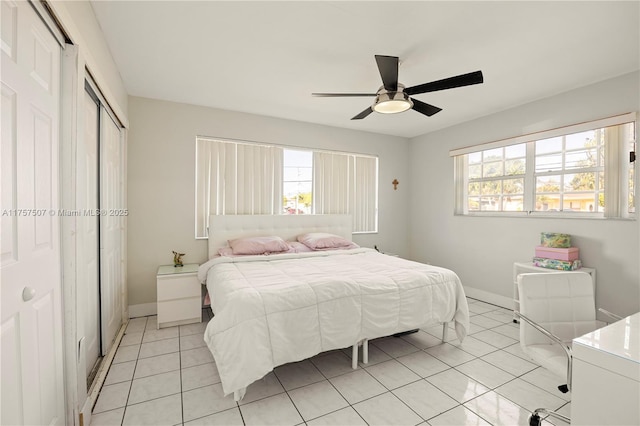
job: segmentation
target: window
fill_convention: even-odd
[[[607,128],[571,134],[542,140],[535,141],[535,211],[543,211],[604,212],[604,179],[605,135]]]
[[[456,214],[484,214],[488,212],[502,214],[574,215],[585,217],[632,217],[635,212],[634,189],[634,163],[630,161],[630,152],[634,152],[636,139],[635,113],[554,130],[452,151],[449,154],[455,157],[456,178]]]
[[[209,215],[238,214],[352,214],[354,232],[377,232],[378,157],[347,153],[287,148],[279,146],[196,137],[196,238],[207,238]]]
[[[313,152],[288,149],[284,149],[283,195],[283,214],[310,214],[312,211],[312,192]]]
[[[526,166],[526,147],[524,144],[498,148],[468,154],[468,209],[472,211],[522,211],[524,200],[524,178]]]

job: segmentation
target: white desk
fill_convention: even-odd
[[[571,425],[640,425],[640,312],[573,340],[573,374],[571,412]]]

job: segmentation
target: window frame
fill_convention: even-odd
[[[598,219],[604,218],[623,219],[637,219],[636,198],[638,194],[634,194],[634,211],[630,211],[629,198],[631,191],[638,187],[635,162],[629,162],[628,150],[636,151],[638,132],[638,112],[632,112],[606,118],[552,129],[511,138],[451,150],[449,154],[454,160],[454,214],[465,216],[536,217],[573,218]],[[536,172],[535,167],[536,156],[535,149],[536,141],[560,137],[593,130],[621,125],[632,123],[633,133],[631,141],[605,144],[605,155],[604,170],[614,171],[605,175],[605,198],[608,202],[602,212],[595,208],[593,212],[560,210],[556,211],[535,211],[536,191],[536,178],[546,172]],[[467,175],[469,169],[468,154],[479,153],[485,151],[524,143],[526,148],[523,203],[523,211],[469,210],[468,202],[469,196],[468,192],[470,181]],[[564,168],[564,157],[567,152],[563,139],[562,155],[563,159],[563,169],[556,174],[567,175],[592,169],[597,172],[600,166],[572,170]],[[509,179],[509,175],[504,174],[493,179]],[[628,181],[630,177],[634,178],[630,190]],[[474,178],[473,182],[478,182],[483,180]],[[629,149],[623,143],[630,143]]]

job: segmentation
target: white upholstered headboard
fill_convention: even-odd
[[[256,236],[265,236],[278,235],[286,241],[294,241],[298,235],[309,232],[325,232],[338,235],[352,241],[352,219],[350,215],[212,215],[209,219],[208,253],[210,258],[216,255],[219,249],[227,246],[227,241],[241,237]]]

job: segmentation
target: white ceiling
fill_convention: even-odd
[[[385,134],[412,137],[632,71],[640,69],[640,1],[538,2],[473,2],[323,1],[274,2],[162,1],[92,1],[93,7],[129,95],[193,104]],[[313,98],[311,92],[374,92],[382,85],[373,55],[400,56],[399,81],[407,87],[482,69],[484,84],[414,96],[444,110],[430,118],[413,111],[393,115],[373,114],[358,122],[349,119],[372,104],[373,98]]]

